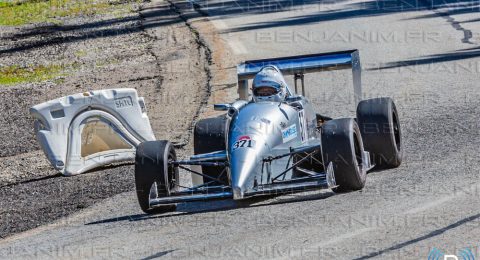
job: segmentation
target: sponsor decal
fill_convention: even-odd
[[[254,140],[250,139],[252,138],[248,136],[240,136],[236,142],[232,145],[232,149],[233,151],[238,149],[241,148],[253,148],[255,144]]]
[[[295,124],[294,124],[283,130],[282,131],[282,135],[283,143],[289,142],[291,140],[297,137],[297,128]]]
[[[129,96],[121,98],[119,98],[115,99],[115,105],[117,109],[128,108],[126,107],[131,107],[133,106],[133,102],[131,97]]]

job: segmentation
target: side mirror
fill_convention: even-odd
[[[232,106],[229,104],[214,104],[214,110],[217,111],[225,111],[229,110]]]

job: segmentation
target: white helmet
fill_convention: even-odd
[[[267,101],[276,102],[280,102],[284,101],[287,95],[287,85],[283,76],[279,69],[273,65],[269,65],[262,68],[255,76],[252,83],[253,97],[253,102]]]

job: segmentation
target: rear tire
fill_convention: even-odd
[[[198,121],[195,126],[194,133],[194,154],[200,154],[213,152],[222,150],[226,150],[226,143],[227,121],[226,117],[222,116],[222,117],[209,118]],[[228,175],[225,167],[219,166],[202,166],[202,173],[209,176],[220,180],[224,182],[224,183],[228,183]],[[213,180],[203,177],[204,184]]]
[[[322,148],[323,160],[326,168],[331,161],[333,166],[336,183],[339,186],[333,189],[334,192],[341,192],[353,190],[360,190],[365,186],[366,178],[366,172],[362,170],[363,159],[362,161],[363,144],[361,134],[358,126],[354,119],[350,118],[344,118],[327,121],[322,127]]]
[[[378,168],[394,168],[399,166],[402,161],[401,129],[398,115],[395,104],[391,98],[385,97],[381,98],[376,98],[362,101],[358,104],[357,111],[357,118],[364,142],[365,150],[370,152],[372,160]]]
[[[160,213],[175,210],[176,206],[173,204],[152,207],[151,209],[149,204],[151,193],[155,193],[155,189],[151,187],[155,185],[157,186],[156,192],[158,197],[163,197],[170,196],[171,192],[176,190],[177,188],[175,184],[179,179],[179,173],[178,168],[171,165],[167,162],[176,160],[176,154],[173,146],[169,141],[165,141],[150,141],[141,143],[137,148],[135,162],[135,181],[137,197],[141,208],[145,213],[150,214]]]

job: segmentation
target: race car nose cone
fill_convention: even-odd
[[[234,199],[240,199],[244,198],[246,190],[253,187],[253,181],[257,171],[258,164],[258,160],[257,153],[254,149],[246,148],[241,148],[243,149],[238,149],[232,152],[231,157],[231,163],[230,167],[231,173],[232,188],[234,197]]]

